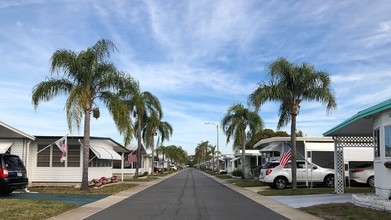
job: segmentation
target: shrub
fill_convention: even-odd
[[[143,176],[148,176],[148,172],[146,170],[143,174]]]
[[[240,170],[236,170],[232,172],[232,176],[241,177],[242,175],[242,171]]]

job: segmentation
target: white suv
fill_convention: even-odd
[[[319,184],[323,184],[328,187],[334,187],[334,170],[320,167],[315,164],[311,163],[307,163],[307,170],[305,161],[297,160],[297,183],[305,183],[307,179],[309,183],[314,182],[312,183]],[[272,188],[282,189],[286,188],[288,184],[292,183],[291,170],[291,162],[288,162],[284,168],[280,166],[278,161],[273,161],[271,162],[267,162],[261,169],[260,173],[259,180],[267,184]]]

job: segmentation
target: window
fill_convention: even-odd
[[[374,130],[374,157],[376,158],[380,157],[380,132],[379,128],[378,128]]]
[[[52,167],[65,167],[65,162],[61,162],[60,159],[61,159],[62,151],[56,146],[52,146]]]
[[[297,168],[300,169],[304,169],[305,167],[305,162],[297,162]]]
[[[62,153],[59,148],[55,145],[48,146],[46,145],[39,145],[38,147],[37,160],[37,167],[80,167],[80,146],[78,145],[68,145],[67,153],[65,162],[61,162],[60,160]]]
[[[385,154],[386,157],[391,157],[391,126],[385,126]]]
[[[67,167],[80,167],[80,152],[81,154],[80,146],[78,145],[68,145],[67,154],[67,158],[66,163],[67,161]]]
[[[51,147],[49,147],[42,145],[43,146],[38,146],[37,163],[37,167],[50,167],[50,155]]]

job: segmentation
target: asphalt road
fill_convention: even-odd
[[[97,220],[144,219],[165,219],[169,220],[174,219],[182,220],[189,219],[222,219],[226,220],[235,219],[271,219],[275,220],[284,219],[288,219],[283,216],[253,201],[206,176],[196,169],[188,168],[174,176],[146,189],[87,218],[93,220]]]

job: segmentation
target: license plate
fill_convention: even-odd
[[[18,172],[17,171],[17,176],[20,177],[22,176],[22,173]]]

